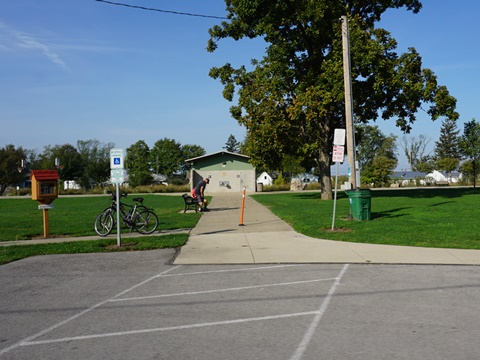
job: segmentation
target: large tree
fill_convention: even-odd
[[[82,187],[89,188],[93,185],[105,182],[110,178],[110,150],[115,147],[113,143],[102,144],[99,140],[93,139],[95,140],[77,140],[77,150],[80,155],[84,166],[84,170],[80,177],[80,183]]]
[[[181,170],[184,175],[189,171],[191,170],[192,164],[190,163],[186,163],[185,160],[205,155],[206,153],[205,149],[198,145],[186,144],[181,146],[182,157],[183,161],[182,162]]]
[[[450,173],[458,168],[460,162],[461,156],[459,144],[460,140],[459,131],[457,128],[456,121],[449,119],[445,119],[442,123],[439,140],[435,142],[435,153],[436,165],[438,169],[443,170]]]
[[[238,153],[240,150],[240,142],[238,142],[233,134],[230,134],[224,147],[223,148],[230,152],[234,153]]]
[[[396,145],[396,137],[392,133],[388,136],[382,133],[378,126],[364,125],[357,127],[357,145],[358,161],[361,168],[361,179],[363,184],[364,183],[384,186],[389,180],[390,176],[397,164]]]
[[[180,170],[183,163],[183,156],[181,148],[181,144],[176,141],[172,139],[165,138],[155,142],[154,147],[150,150],[151,162],[153,169],[156,174],[162,174],[170,177],[174,173]]]
[[[421,134],[418,138],[416,137],[409,137],[405,136],[402,138],[401,145],[407,158],[411,168],[414,171],[421,171],[420,169],[424,168],[426,163],[428,163],[430,159],[429,155],[425,153],[428,145],[430,141],[425,135]]]
[[[41,162],[41,167],[44,169],[52,169],[56,167],[59,175],[60,179],[64,181],[71,180],[79,181],[80,178],[84,170],[84,163],[82,160],[81,156],[73,145],[69,144],[65,144],[63,145],[45,146],[43,152],[40,156]]]
[[[141,185],[146,185],[150,184],[153,180],[150,170],[150,150],[148,146],[144,140],[140,140],[135,143],[126,149],[126,167],[128,171],[128,180],[129,184],[133,187]]]
[[[467,160],[469,164],[462,164],[462,169],[469,169],[468,173],[470,173],[473,180],[474,187],[476,187],[476,181],[478,170],[478,164],[480,160],[480,123],[477,123],[475,119],[471,119],[473,120],[464,124],[464,130],[463,134],[460,138],[459,147],[462,154]]]
[[[264,58],[252,60],[251,66],[234,67],[230,64],[210,69],[210,76],[221,81],[224,86],[223,95],[228,101],[238,101],[231,109],[232,116],[246,128],[249,139],[246,148],[253,164],[275,169],[286,154],[304,159],[304,163],[318,168],[321,175],[322,199],[332,199],[330,172],[333,133],[335,128],[345,128],[344,109],[344,97],[341,16],[347,15],[349,19],[354,106],[354,112],[359,123],[366,123],[379,117],[383,119],[396,119],[396,125],[407,133],[416,119],[416,112],[422,104],[433,120],[443,115],[455,119],[459,116],[455,111],[456,101],[444,86],[438,86],[435,74],[430,70],[422,67],[422,58],[413,47],[403,54],[397,55],[397,44],[388,31],[374,27],[387,9],[405,7],[416,14],[422,8],[419,0],[272,0],[257,1],[245,0],[226,0],[228,19],[210,29],[209,51],[214,51],[221,39],[263,38],[267,45]]]
[[[26,175],[24,170],[22,167],[22,160],[26,162],[26,154],[25,150],[21,147],[17,148],[16,149],[14,145],[10,144],[3,147],[5,148],[0,148],[0,196],[3,195],[7,187],[15,185],[25,179]]]

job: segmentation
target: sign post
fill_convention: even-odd
[[[342,163],[344,160],[344,156],[345,134],[345,129],[335,129],[334,135],[334,139],[333,154],[332,159],[336,164],[335,188],[334,189],[334,206],[332,220],[332,232],[334,229],[335,218],[336,212],[337,191],[338,179],[338,173],[339,163]]]
[[[125,181],[124,158],[124,149],[115,148],[110,150],[110,158],[111,180],[112,184],[116,184],[116,202],[117,210],[116,208],[117,220],[116,218],[117,226],[117,246],[121,246],[121,236],[120,213],[120,184]]]

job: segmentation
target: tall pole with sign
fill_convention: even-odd
[[[345,99],[345,112],[346,124],[347,146],[348,163],[350,168],[349,181],[354,189],[358,187],[356,176],[355,150],[354,135],[355,134],[353,118],[353,101],[352,92],[351,71],[350,54],[349,31],[347,16],[341,16],[342,26],[343,61],[344,75]]]
[[[338,173],[339,163],[342,163],[344,160],[344,156],[345,134],[345,129],[335,129],[334,133],[333,150],[333,156],[332,160],[336,163],[336,174],[335,178],[334,197],[334,206],[332,220],[332,232],[334,229],[336,210],[337,195],[338,177]]]
[[[124,158],[124,150],[116,148],[110,150],[110,158],[111,178],[111,182],[116,185],[116,202],[117,210],[116,208],[117,220],[116,218],[117,226],[117,246],[121,246],[121,236],[120,213],[120,184],[125,181]]]

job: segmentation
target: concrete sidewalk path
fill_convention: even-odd
[[[242,227],[240,218],[242,199],[242,194],[213,194],[210,211],[203,214],[196,227],[191,231],[189,239],[175,259],[174,264],[253,264],[276,263],[333,263],[420,264],[480,265],[480,250],[443,249],[352,243],[318,239],[305,236],[296,232],[287,224],[262,205],[248,196],[245,197],[245,205]]]

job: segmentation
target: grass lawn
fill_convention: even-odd
[[[480,190],[471,188],[419,188],[417,189],[373,190],[371,201],[371,221],[362,221],[346,220],[349,213],[349,199],[343,191],[337,192],[337,206],[335,222],[335,231],[331,232],[334,201],[322,201],[318,192],[308,192],[277,194],[258,194],[251,197],[270,208],[275,214],[290,224],[298,232],[311,237],[352,242],[446,248],[480,249],[480,223],[478,219],[480,212]]]
[[[72,242],[58,243],[23,245],[0,246],[0,265],[32,256],[52,254],[98,253],[100,252],[129,251],[148,250],[179,247],[184,245],[188,239],[189,234],[173,234],[161,236],[145,236],[132,238],[122,237],[122,247],[117,247],[117,237],[99,240],[78,241]]]
[[[0,265],[34,255],[83,253],[96,252],[146,250],[178,247],[184,245],[188,239],[188,234],[175,234],[159,236],[144,236],[128,238],[129,229],[124,228],[122,232],[122,247],[116,247],[117,241],[116,237],[98,240],[45,244],[17,245],[0,247]],[[73,197],[60,197],[54,201],[54,209],[49,210],[49,237],[72,237],[96,235],[94,228],[94,221],[97,215],[110,204],[110,196],[77,196]],[[11,198],[2,198],[0,202],[0,241],[25,240],[36,238],[43,238],[43,222],[42,211],[38,209],[38,203],[30,198],[21,199]],[[153,208],[159,219],[159,225],[158,230],[167,230],[189,228],[193,228],[201,215],[200,213],[183,213],[184,203],[181,196],[149,195],[143,195],[145,206]],[[134,195],[130,195],[121,202],[131,203]],[[115,228],[112,233],[117,233]]]
[[[83,236],[96,235],[94,228],[94,222],[97,215],[110,204],[110,196],[83,196],[61,197],[53,201],[54,209],[49,210],[49,236],[55,237],[64,236]],[[21,240],[26,240],[38,237],[43,237],[43,223],[42,210],[38,210],[38,203],[30,198],[21,199],[13,198],[5,198],[0,200],[0,241]],[[194,227],[201,215],[196,213],[183,213],[184,203],[181,196],[156,195],[142,195],[146,207],[153,208],[159,219],[159,225],[158,230],[167,230]],[[133,204],[132,199],[136,195],[129,195],[121,201],[128,204]],[[130,229],[124,228],[123,232],[128,233]],[[112,233],[117,232],[115,227]]]

